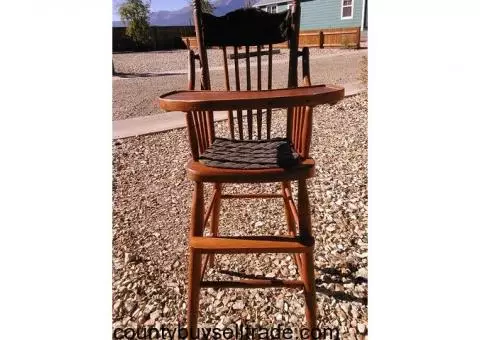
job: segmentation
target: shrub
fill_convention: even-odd
[[[119,13],[122,20],[127,23],[126,34],[129,37],[134,41],[138,48],[143,47],[148,44],[150,40],[149,29],[149,13],[150,3],[139,0],[127,0],[119,7]]]

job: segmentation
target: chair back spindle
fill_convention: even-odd
[[[189,139],[192,152],[192,156],[196,161],[200,155],[212,144],[215,137],[214,133],[213,116],[213,111],[190,111],[186,112],[186,116],[188,132]]]
[[[291,9],[280,13],[269,13],[253,8],[237,10],[229,13],[222,17],[217,17],[207,13],[203,13],[200,4],[201,0],[193,0],[193,13],[201,71],[201,89],[208,90],[212,89],[207,52],[207,47],[220,47],[223,59],[223,70],[225,83],[222,87],[227,91],[252,90],[252,83],[257,82],[257,89],[273,90],[273,45],[280,43],[288,42],[288,71],[285,84],[281,84],[277,87],[298,87],[298,43],[300,16],[300,4],[299,0],[293,0]],[[228,111],[229,137],[238,140],[268,139],[272,138],[272,109],[255,108],[243,111],[234,109]],[[308,157],[309,142],[311,131],[311,109],[305,107],[287,108],[287,126],[286,137],[291,140],[297,152],[303,157]],[[215,137],[213,128],[213,112],[210,120],[210,113],[190,112],[193,132],[201,134],[196,146],[201,154],[213,141]],[[308,55],[303,60],[303,66],[308,68]],[[230,85],[230,72],[234,77],[234,85]],[[266,70],[262,72],[262,61],[266,61]],[[205,122],[212,125],[203,126]]]

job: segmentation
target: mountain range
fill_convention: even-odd
[[[172,11],[167,11],[163,10],[151,12],[150,19],[150,26],[175,26],[192,25],[192,11],[190,6],[186,6],[180,9]],[[244,7],[245,0],[218,0],[211,3],[215,6],[214,15],[220,16],[237,9]],[[123,22],[119,21],[113,21],[113,27],[122,27],[126,25]],[[257,0],[252,2],[255,3],[259,1]]]

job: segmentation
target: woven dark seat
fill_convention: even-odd
[[[254,169],[277,168],[288,168],[299,164],[299,155],[294,150],[289,140],[285,138],[277,138],[266,140],[234,140],[222,138],[216,138],[214,141],[199,158],[200,162],[211,167],[239,169]]]

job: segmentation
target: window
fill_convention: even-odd
[[[341,12],[341,19],[352,19],[353,17],[353,0],[340,0],[342,1]]]
[[[270,13],[277,13],[277,5],[270,5],[272,6],[267,6],[267,12]]]
[[[290,3],[289,5],[288,3],[287,10],[292,10],[293,4]]]

